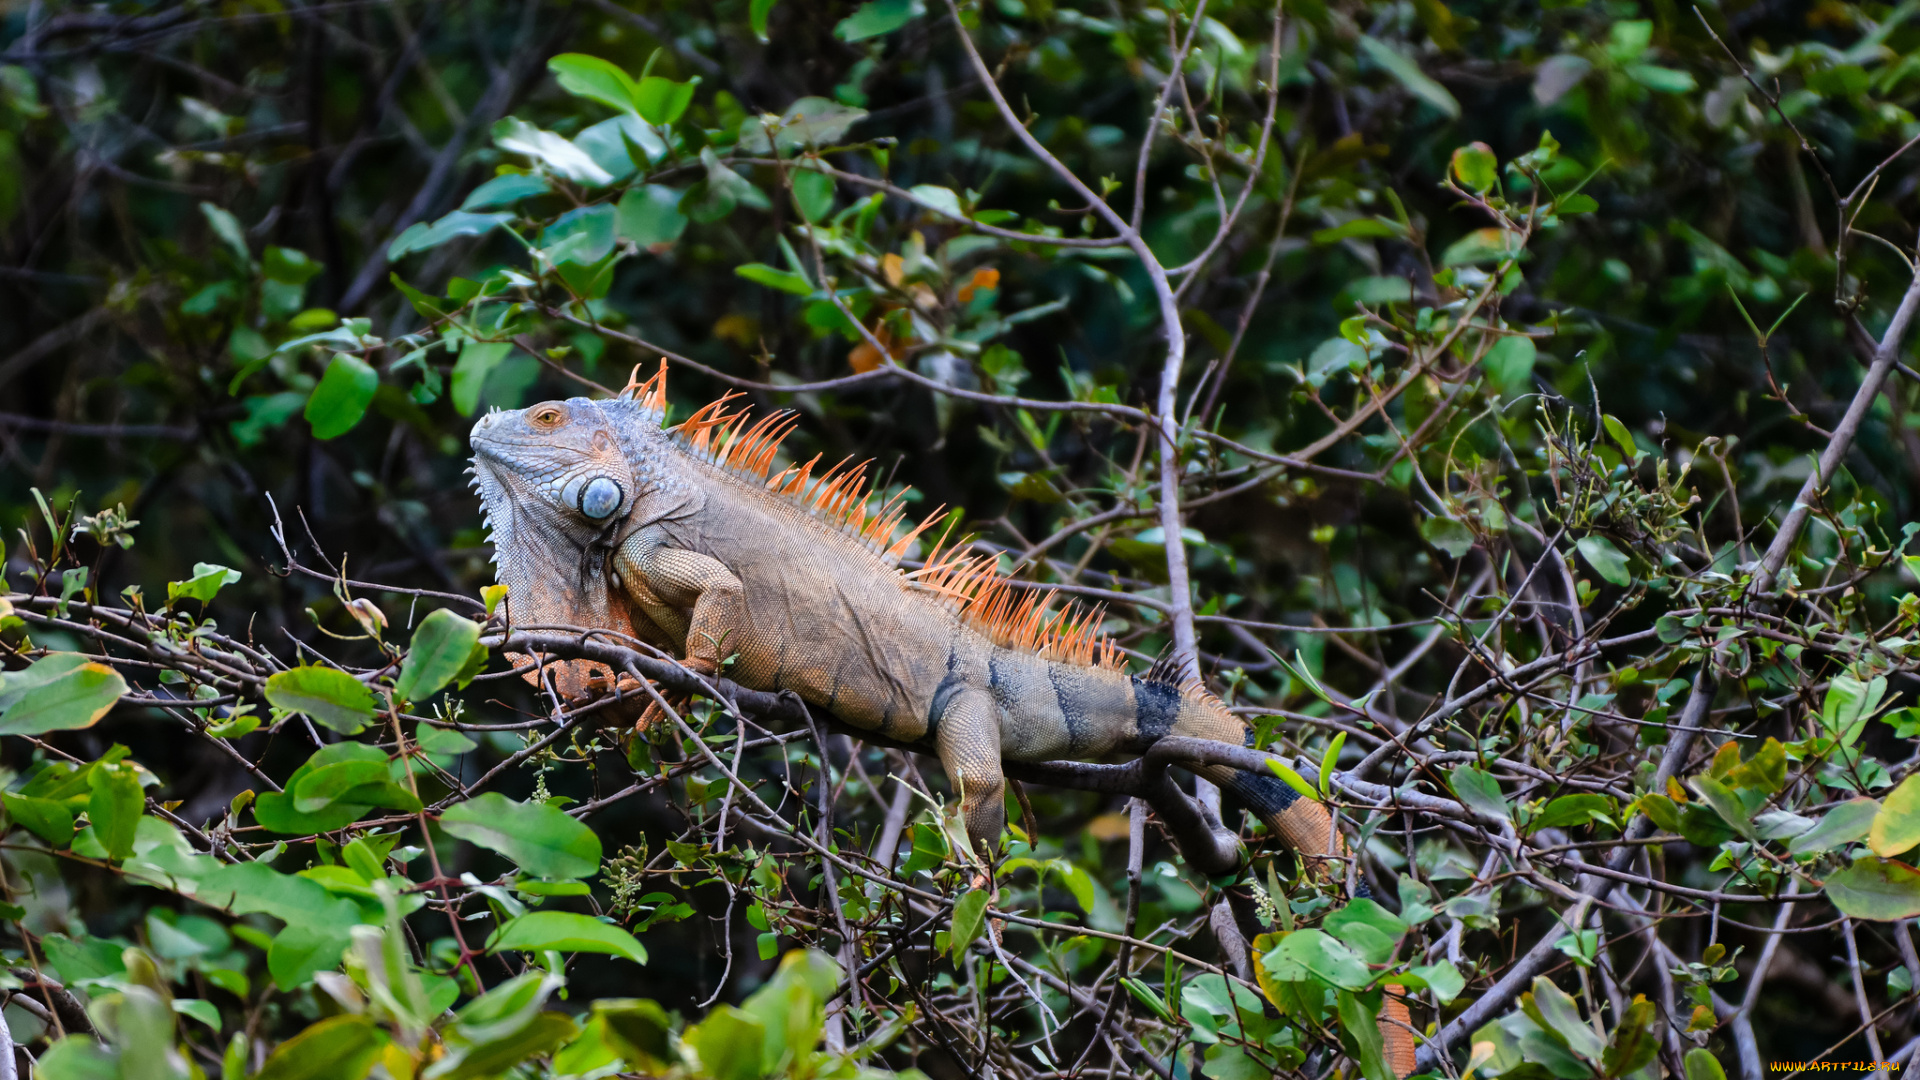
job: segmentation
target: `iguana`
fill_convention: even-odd
[[[1164,735],[1181,735],[1250,746],[1251,730],[1199,682],[1128,673],[1120,650],[1098,634],[1099,612],[1050,611],[1050,594],[1013,588],[988,557],[937,545],[920,569],[903,573],[898,563],[939,514],[903,532],[902,496],[877,504],[867,493],[863,466],[844,462],[815,475],[815,460],[773,472],[776,453],[798,418],[779,412],[749,424],[726,396],[667,428],[664,362],[656,375],[609,400],[571,399],[483,415],[471,433],[475,476],[514,624],[583,626],[616,631],[671,650],[695,671],[724,674],[749,689],[792,692],[854,727],[931,750],[944,766],[975,844],[997,846],[1005,822],[1003,761],[1098,761],[1140,754]],[[1347,855],[1327,809],[1275,777],[1218,766],[1194,770],[1235,795],[1296,853],[1315,864]],[[1411,1071],[1415,1052],[1403,1002],[1389,994],[1380,1021],[1389,1063],[1400,1077]],[[593,665],[578,661],[549,667],[559,693],[579,694],[597,674]]]

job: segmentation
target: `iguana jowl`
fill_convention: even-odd
[[[814,476],[813,462],[769,475],[778,445],[796,418],[778,413],[750,426],[722,398],[666,430],[664,365],[653,379],[610,400],[572,399],[483,416],[472,431],[475,471],[515,624],[586,626],[623,632],[678,653],[689,667],[712,674],[731,656],[727,677],[755,690],[791,691],[853,726],[930,749],[946,769],[975,842],[996,845],[1004,825],[1002,761],[1097,760],[1139,754],[1167,734],[1249,745],[1250,729],[1197,681],[1183,685],[1126,672],[1119,652],[1096,635],[1097,615],[1049,614],[1047,595],[1027,590],[1024,599],[982,557],[936,551],[921,570],[903,574],[896,566],[920,530],[899,539],[900,501],[871,506],[860,467],[837,466]],[[1297,853],[1310,858],[1347,853],[1327,810],[1273,777],[1209,765],[1196,770],[1236,795]],[[1390,1064],[1404,1077],[1415,1056],[1403,1004],[1389,996],[1381,1025]],[[584,690],[593,670],[579,661],[554,671],[561,693]]]

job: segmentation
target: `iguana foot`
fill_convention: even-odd
[[[668,720],[668,714],[658,701],[649,696],[645,703],[645,707],[634,725],[635,733],[647,733],[655,724]],[[710,678],[717,673],[717,665],[698,657],[691,657],[682,661],[682,666],[699,675]],[[691,701],[691,694],[663,694],[662,697],[675,713],[684,714]],[[645,694],[631,676],[622,676],[633,683],[634,691]]]
[[[634,725],[634,732],[645,735],[654,725],[668,720],[668,714],[658,701],[648,700],[642,713]],[[684,713],[691,699],[684,696],[672,696],[667,698],[667,703],[675,713]]]
[[[628,673],[623,672],[612,675],[600,674],[589,679],[582,691],[566,699],[565,705],[575,708],[615,695],[620,699],[602,711],[613,721],[623,725],[637,723],[643,731],[647,715],[655,708],[641,680]]]

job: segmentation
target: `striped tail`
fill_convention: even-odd
[[[1332,816],[1322,804],[1305,798],[1280,779],[1219,766],[1206,766],[1196,771],[1234,795],[1262,819],[1276,836],[1318,873],[1336,873],[1350,853],[1344,839],[1334,826]],[[1387,987],[1378,1021],[1387,1063],[1397,1077],[1406,1077],[1414,1071],[1416,1051],[1408,1010],[1397,987]],[[1352,897],[1363,898],[1372,895],[1364,879],[1356,876]]]

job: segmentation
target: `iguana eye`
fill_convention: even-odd
[[[606,477],[595,477],[583,488],[580,496],[578,508],[586,516],[596,520],[605,519],[619,507],[623,500],[623,491],[618,483]]]
[[[549,428],[559,426],[565,417],[559,408],[551,406],[545,406],[533,413],[531,419],[536,425]]]

